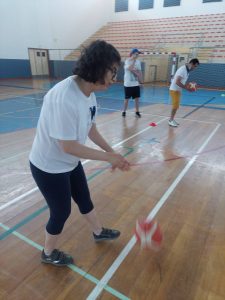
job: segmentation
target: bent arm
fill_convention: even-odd
[[[185,85],[181,82],[182,78],[181,76],[178,76],[176,80],[176,84],[180,87],[186,90],[190,91],[186,85]]]
[[[89,135],[88,135],[91,140],[102,149],[106,151],[107,152],[114,152],[114,151],[111,146],[110,146],[99,132],[95,123],[94,122],[89,132]]]
[[[102,151],[91,148],[79,143],[78,141],[72,140],[59,140],[60,145],[65,153],[73,155],[80,158],[87,159],[104,161],[108,161],[108,159],[107,152]]]
[[[131,72],[135,74],[137,77],[139,82],[142,83],[143,81],[143,79],[142,72],[138,70],[132,70]]]
[[[94,149],[81,144],[77,141],[69,140],[59,140],[59,143],[62,148],[64,152],[78,157],[81,158],[93,160],[105,161],[109,162],[112,166],[113,170],[117,168],[118,168],[123,171],[126,171],[130,169],[130,165],[128,161],[121,155],[117,153],[113,152],[106,152],[99,150]]]

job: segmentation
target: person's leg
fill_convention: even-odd
[[[139,117],[140,119],[141,115],[139,111],[139,107],[140,91],[140,87],[138,86],[134,87],[133,88],[133,93],[132,95],[135,101],[135,113],[136,117]]]
[[[134,101],[135,99],[135,106],[136,112],[139,112],[139,98],[135,98]]]
[[[44,249],[44,253],[49,256],[56,247],[57,242],[59,235],[52,235],[47,232],[47,230],[45,230],[45,240]]]
[[[89,225],[90,228],[94,234],[99,235],[102,231],[102,226],[98,218],[97,219],[97,215],[95,210],[93,207],[93,210],[88,213],[83,215]]]
[[[91,199],[89,190],[85,174],[81,162],[79,162],[78,166],[72,171],[70,176],[71,190],[72,197],[78,206],[81,213],[84,217],[89,225],[96,241],[101,240],[108,240],[117,238],[121,233],[117,230],[103,228],[101,223],[98,218]]]
[[[126,99],[125,97],[124,101],[124,105],[122,115],[123,116],[125,117],[126,115],[126,111],[128,107],[128,105],[129,99]]]
[[[177,111],[177,109],[173,109],[172,107],[170,119],[171,121],[174,120],[175,115]]]
[[[177,127],[179,125],[174,119],[177,111],[179,107],[180,102],[180,98],[181,94],[180,91],[176,91],[170,90],[170,94],[172,101],[172,108],[170,117],[169,122],[168,122],[170,126],[175,127]]]
[[[42,254],[42,261],[47,263],[51,263],[57,265],[65,265],[72,262],[72,258],[60,251],[55,249],[57,241],[63,229],[65,222],[69,216],[71,211],[71,197],[70,186],[69,173],[52,174],[42,171],[34,166],[35,165],[30,164],[32,174],[36,183],[44,197],[48,205],[50,212],[50,217],[46,226],[45,237],[45,241],[44,250]],[[52,261],[51,259],[47,260],[47,257],[51,256],[52,252],[54,258]],[[60,257],[60,259],[56,258]]]
[[[124,105],[122,115],[124,118],[126,115],[126,111],[128,107],[129,99],[131,97],[130,92],[131,91],[130,87],[125,87],[124,85],[124,95],[125,93]]]

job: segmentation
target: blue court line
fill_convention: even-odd
[[[225,108],[224,107],[212,106],[204,106],[204,108],[215,110],[225,110]],[[192,107],[200,107],[198,105],[186,104],[181,104],[181,106]]]
[[[48,206],[46,205],[44,206],[28,216],[21,221],[15,225],[10,229],[6,231],[0,235],[0,240],[3,240],[13,232],[31,221],[38,216],[48,208]],[[93,175],[88,176],[87,181],[89,181],[96,177],[98,175],[102,173],[107,169],[109,168],[110,164],[107,164],[105,168],[103,169],[101,169],[92,174]],[[125,158],[127,156],[134,151],[134,149],[130,147],[122,147],[128,150],[124,155]]]
[[[92,282],[92,283],[97,284],[99,283],[99,280],[93,276],[89,274],[73,264],[71,264],[66,267],[68,267],[73,271],[78,274]],[[15,231],[12,231],[12,234],[18,237],[18,238],[22,240],[33,247],[41,251],[43,250],[43,246],[40,245],[21,234]],[[130,300],[130,299],[118,291],[107,285],[107,286],[104,287],[104,289],[119,299],[124,300]],[[4,229],[8,231],[11,230],[10,228],[1,223],[0,222],[0,226]]]
[[[185,118],[193,113],[203,107],[210,102],[216,98],[214,97],[212,97],[212,98],[202,104],[194,109],[190,112],[183,116],[182,118]]]

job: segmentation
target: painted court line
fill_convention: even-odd
[[[41,107],[42,106],[38,107],[34,107],[20,110],[18,110],[9,112],[3,113],[0,114],[1,117],[5,117],[6,115],[20,112],[25,112],[37,109],[40,109]]]
[[[19,153],[9,157],[0,159],[0,163],[4,161],[4,162],[8,160],[13,159],[17,157],[30,152],[30,148],[29,150],[22,152]],[[98,123],[98,128],[105,125],[106,124],[112,123],[113,122],[121,118],[120,115],[119,117],[112,119],[108,121],[108,120],[104,122]]]
[[[109,281],[117,270],[121,264],[135,245],[136,241],[135,237],[133,236],[116,259],[96,286],[89,295],[87,299],[85,300],[93,300],[97,299],[97,298],[104,288],[104,286],[108,284]],[[165,193],[164,194],[156,205],[149,214],[147,218],[148,220],[154,218],[158,212],[167,200],[178,184],[193,164],[197,158],[199,154],[193,155],[193,157],[184,168],[176,178]],[[217,125],[216,127],[206,140],[198,150],[197,154],[201,152],[206,146],[217,131],[221,125]]]
[[[92,282],[93,283],[98,284],[99,280],[97,279],[93,276],[84,271],[75,265],[72,264],[68,266],[71,270]],[[43,250],[43,246],[40,245],[21,234],[15,231],[13,231],[12,234],[16,236],[20,239],[22,240],[33,247],[41,251]],[[114,289],[107,285],[106,287],[105,285],[105,290],[107,291],[119,299],[124,300],[130,300],[130,299],[118,291]],[[7,231],[11,229],[0,222],[0,226]]]
[[[21,227],[25,225],[44,212],[48,207],[47,205],[46,205],[41,208],[35,211],[34,212],[23,219],[18,223],[12,227],[8,230],[1,234],[0,235],[0,240],[2,240],[9,236],[11,233],[15,231]],[[87,180],[88,182],[97,176],[105,171],[107,169],[101,169],[92,174],[93,175],[88,176]],[[133,152],[133,148],[127,148],[128,150],[124,155],[124,157],[128,156],[129,154]]]
[[[220,123],[213,121],[196,120],[195,119],[187,118],[185,116],[185,122],[186,120],[195,122],[199,123],[214,124],[220,124]],[[144,113],[142,112],[141,114],[144,116],[152,116],[165,118],[165,116],[168,120],[169,118],[169,116],[162,115],[158,114]],[[102,107],[100,105],[99,109],[113,111],[117,112],[121,112],[121,110],[114,109],[110,108]],[[184,120],[184,117],[177,117],[176,119]],[[133,113],[128,111],[127,112],[128,115],[133,115]]]
[[[13,204],[17,202],[31,194],[37,191],[38,189],[38,187],[36,187],[31,190],[19,196],[8,202],[0,207],[0,211]]]
[[[183,116],[183,118],[185,118],[190,115],[192,114],[203,107],[207,104],[211,102],[211,101],[215,99],[215,97],[212,97],[212,98],[208,100],[202,104],[195,108],[191,111]]]
[[[17,202],[30,194],[37,191],[38,189],[37,187],[25,193],[5,204],[0,207],[0,211],[5,208],[12,204]],[[119,146],[125,142],[142,133],[152,128],[152,127],[147,126],[149,127],[147,127],[133,135],[126,139],[125,139],[118,143],[112,146],[112,148],[115,148]],[[91,161],[92,160],[86,160],[81,164],[83,165]],[[168,118],[165,118],[156,123],[158,124],[162,122]]]

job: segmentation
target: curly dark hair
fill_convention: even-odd
[[[103,40],[97,40],[93,42],[87,47],[83,49],[80,57],[72,73],[79,76],[86,81],[94,83],[98,81],[103,84],[105,83],[105,76],[107,71],[112,69],[114,64],[120,65],[121,61],[120,55],[116,48],[112,45],[108,43]]]

